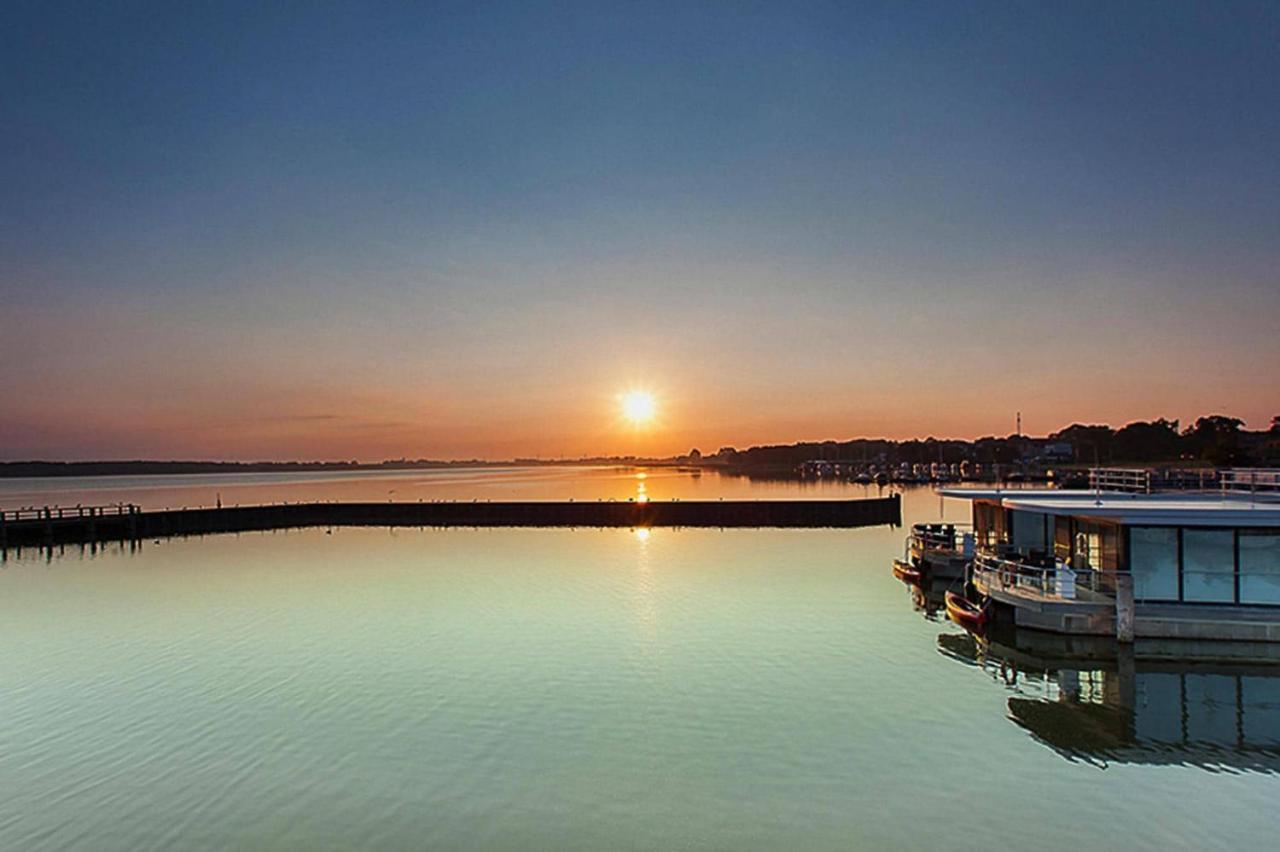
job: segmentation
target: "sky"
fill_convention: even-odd
[[[64,3],[9,0],[0,22],[0,458],[384,459],[661,454],[800,440],[1008,435],[1020,410],[1025,433],[1043,434],[1069,424],[1230,413],[1261,429],[1280,411],[1280,3],[919,3]],[[619,395],[638,389],[654,394],[657,417],[639,428],[620,417]]]

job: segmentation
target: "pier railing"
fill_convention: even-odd
[[[57,506],[27,507],[0,511],[0,522],[12,522],[81,519],[105,517],[118,517],[136,514],[141,510],[137,505],[120,503],[116,504],[84,506],[80,505],[65,507]]]

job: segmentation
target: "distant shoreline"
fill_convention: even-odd
[[[660,466],[675,465],[675,461],[664,459],[602,458],[595,459],[560,460],[524,459],[500,461],[478,460],[452,461],[389,461],[377,463],[339,462],[223,462],[201,461],[110,461],[58,462],[36,461],[0,462],[0,479],[109,476],[314,472],[320,473],[397,471],[548,466],[622,466],[631,465]]]
[[[495,467],[572,466],[677,466],[734,471],[795,470],[805,464],[829,464],[878,472],[894,466],[923,467],[969,463],[1020,470],[1025,474],[1093,466],[1138,465],[1174,465],[1178,467],[1280,465],[1280,415],[1274,418],[1269,430],[1245,431],[1242,419],[1208,414],[1181,431],[1177,420],[1138,421],[1117,429],[1104,425],[1075,424],[1040,438],[1017,433],[1004,437],[989,436],[973,440],[932,438],[903,440],[861,438],[843,441],[816,441],[756,446],[741,450],[728,445],[709,455],[692,448],[687,454],[663,457],[605,456],[570,459],[520,458],[498,461],[472,458],[467,460],[391,459],[378,462],[340,461],[274,461],[120,460],[66,461],[28,460],[0,462],[0,478],[229,473],[396,471]]]

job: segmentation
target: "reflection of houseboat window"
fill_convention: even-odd
[[[1242,709],[1240,703],[1239,679],[1233,676],[1216,674],[1186,674],[1184,678],[1184,714],[1187,738],[1194,743],[1230,747],[1239,745],[1240,734],[1238,726]]]
[[[1135,598],[1142,600],[1178,600],[1178,550],[1176,528],[1160,527],[1133,527],[1130,533],[1130,545],[1129,560],[1134,579]]]
[[[1280,533],[1273,531],[1254,531],[1241,530],[1239,540],[1240,599],[1242,603],[1280,603]]]
[[[1181,744],[1186,738],[1183,730],[1184,716],[1184,701],[1183,676],[1178,673],[1147,672],[1136,677],[1135,690],[1136,694],[1134,728],[1136,737],[1142,741],[1171,744]]]
[[[1232,602],[1234,598],[1234,536],[1232,530],[1185,529],[1183,533],[1183,587],[1185,600],[1197,602]]]

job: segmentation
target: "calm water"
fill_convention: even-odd
[[[1280,688],[1268,666],[1179,666],[1139,661],[1121,678],[1111,663],[1061,665],[1073,650],[1044,640],[1028,650],[1022,637],[983,647],[920,608],[889,572],[903,529],[860,530],[316,530],[145,542],[140,550],[10,554],[0,579],[0,849],[335,848],[982,848],[1014,842],[1048,848],[1270,848],[1280,825]],[[944,510],[936,496],[915,491],[907,496],[908,519],[937,519]]]
[[[870,496],[885,493],[882,488],[846,482],[749,477],[671,468],[576,467],[543,467],[479,468],[375,472],[225,474],[157,476],[35,478],[0,479],[0,507],[132,503],[151,509],[223,505],[238,505],[325,500],[354,501],[485,500],[646,499],[817,499]]]

